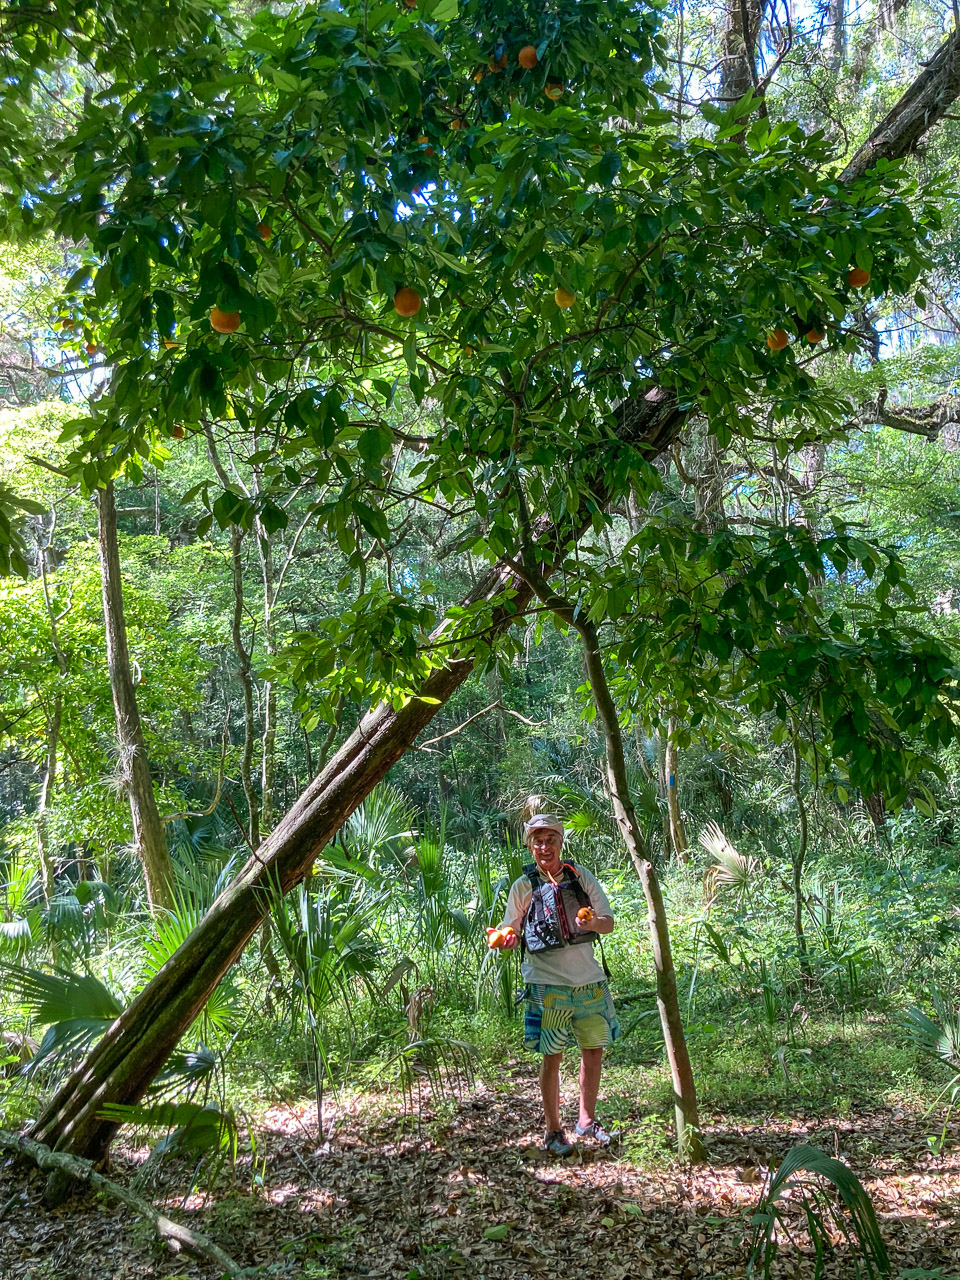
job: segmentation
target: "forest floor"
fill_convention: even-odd
[[[242,1265],[306,1280],[447,1280],[545,1280],[601,1276],[608,1280],[732,1280],[745,1275],[749,1226],[767,1171],[796,1143],[811,1143],[849,1163],[872,1196],[891,1258],[892,1277],[960,1277],[960,1126],[948,1129],[943,1155],[933,1154],[926,1138],[937,1126],[917,1108],[767,1115],[710,1114],[704,1128],[711,1164],[690,1171],[650,1160],[651,1147],[668,1139],[667,1118],[619,1108],[623,1138],[611,1153],[585,1147],[564,1162],[543,1155],[535,1072],[530,1062],[510,1062],[495,1080],[477,1084],[457,1099],[422,1097],[412,1116],[398,1096],[358,1100],[324,1116],[324,1135],[318,1135],[315,1104],[277,1104],[261,1114],[256,1130],[256,1173],[250,1156],[223,1170],[209,1195],[177,1196],[169,1167],[162,1182],[138,1186],[138,1192],[208,1235]],[[215,1280],[219,1271],[210,1263],[171,1254],[119,1203],[87,1195],[49,1213],[41,1205],[43,1174],[3,1156],[0,1160],[0,1273],[4,1280]],[[796,1201],[788,1211],[796,1239],[783,1241],[771,1274],[784,1277],[814,1277],[814,1260]],[[135,1183],[147,1152],[116,1145],[111,1177]],[[833,1279],[857,1275],[856,1261],[839,1235],[822,1274]],[[564,1102],[571,1105],[576,1095],[565,1078]]]

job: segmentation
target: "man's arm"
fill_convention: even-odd
[[[576,924],[578,928],[584,931],[591,931],[603,935],[612,933],[614,926],[614,919],[612,915],[600,915],[594,914],[593,918],[587,922],[581,922],[577,919]]]
[[[614,928],[614,919],[610,904],[605,892],[592,873],[585,868],[578,867],[581,883],[588,895],[593,916],[590,921],[581,923],[578,918],[575,926],[583,931],[589,931],[604,935],[610,934]]]
[[[511,887],[506,906],[503,920],[500,926],[501,930],[508,927],[514,930],[513,936],[507,935],[504,945],[509,949],[519,946],[520,938],[526,913],[532,894],[532,888],[527,878],[523,877],[515,881]]]

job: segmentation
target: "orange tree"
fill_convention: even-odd
[[[266,888],[296,884],[345,818],[480,661],[509,647],[509,626],[531,598],[530,582],[559,569],[597,617],[631,618],[629,565],[584,578],[576,554],[578,539],[631,490],[642,500],[659,482],[651,461],[697,412],[722,442],[766,419],[794,444],[838,430],[847,406],[817,385],[805,365],[802,335],[815,330],[840,349],[856,344],[848,324],[853,266],[870,272],[867,295],[913,288],[937,214],[915,202],[903,170],[888,158],[848,180],[835,172],[824,138],[750,116],[749,101],[724,114],[706,109],[702,135],[680,142],[658,99],[658,7],[605,0],[476,0],[373,5],[349,3],[256,18],[240,30],[204,6],[171,3],[149,49],[126,37],[133,16],[121,5],[99,7],[70,67],[82,106],[76,126],[37,146],[36,117],[21,102],[24,164],[4,171],[8,235],[47,229],[72,241],[81,257],[57,312],[62,334],[101,368],[102,391],[68,428],[75,474],[91,492],[123,470],[132,477],[183,430],[254,435],[265,482],[255,495],[210,483],[193,494],[208,505],[207,523],[283,525],[282,493],[305,480],[316,488],[315,519],[356,563],[378,548],[386,560],[408,505],[422,500],[469,513],[471,546],[493,564],[488,577],[438,625],[430,590],[406,574],[372,583],[354,605],[290,647],[283,665],[313,689],[313,714],[329,716],[341,690],[373,700],[373,708],[186,943],[48,1105],[36,1132],[75,1151],[102,1155],[116,1126],[102,1119],[104,1102],[135,1102],[264,915]],[[945,663],[923,667],[920,717],[942,724],[953,676]],[[664,573],[653,617],[674,618],[685,593]],[[30,56],[41,79],[64,51],[55,41]],[[698,679],[694,648],[675,650],[690,684]],[[632,625],[633,658],[660,640]],[[825,654],[836,638],[815,627],[808,642]],[[742,627],[728,644],[756,647],[759,636]],[[425,410],[416,436],[406,427],[411,403]],[[737,616],[732,595],[711,606]]]

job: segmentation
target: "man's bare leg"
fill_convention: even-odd
[[[540,1067],[539,1078],[545,1122],[546,1133],[562,1129],[559,1114],[560,1090],[559,1075],[562,1053],[543,1055]]]
[[[580,1087],[580,1109],[579,1122],[582,1129],[594,1121],[601,1075],[603,1051],[602,1047],[581,1050]]]

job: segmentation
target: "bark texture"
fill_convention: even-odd
[[[688,858],[688,841],[679,799],[677,774],[678,768],[678,758],[677,735],[678,726],[676,717],[670,717],[667,731],[665,757],[666,793],[671,842],[675,855],[680,862],[686,862]]]
[[[881,159],[897,159],[911,154],[925,133],[940,121],[960,94],[960,26],[953,31],[927,63],[924,69],[850,160],[841,175],[843,180],[850,181],[863,175]]]

